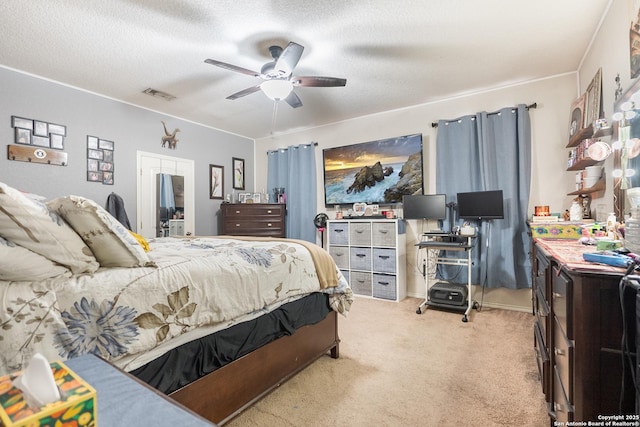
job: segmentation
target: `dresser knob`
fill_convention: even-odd
[[[236,224],[236,227],[240,227],[240,224]]]
[[[268,210],[267,213],[270,214],[272,213],[272,210]]]
[[[268,227],[272,227],[272,224],[270,223],[267,224]]]
[[[236,214],[240,214],[240,211],[236,210]]]

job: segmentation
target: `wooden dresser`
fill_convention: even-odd
[[[221,235],[265,236],[286,238],[286,204],[234,204],[224,203],[220,205],[221,213]]]
[[[619,282],[624,273],[624,269],[589,263],[582,261],[582,251],[595,251],[595,247],[582,245],[575,240],[537,239],[533,249],[533,303],[536,320],[534,328],[534,344],[542,388],[550,417],[550,425],[566,425],[570,421],[595,422],[602,421],[597,417],[604,415],[634,414],[634,404],[635,394],[631,374],[635,360],[635,295],[626,293],[624,299],[624,322],[619,293]],[[629,346],[632,350],[631,363],[625,358],[624,376],[621,344],[624,323],[628,327]],[[620,403],[622,387],[624,397]]]

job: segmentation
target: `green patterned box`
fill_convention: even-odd
[[[531,222],[530,226],[533,238],[547,238],[570,239],[578,239],[582,237],[582,229],[581,224],[551,223],[539,223]]]
[[[75,426],[88,426],[93,427],[97,426],[96,416],[97,412],[96,399],[97,401],[96,391],[60,361],[50,362],[54,378],[62,397],[59,401],[50,403],[40,408],[34,408],[29,406],[20,390],[13,385],[13,380],[21,374],[18,372],[0,377],[0,427],[34,427]]]

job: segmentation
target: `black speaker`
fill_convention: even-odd
[[[443,282],[437,282],[429,289],[429,297],[431,302],[442,305],[448,305],[456,307],[466,306],[467,302],[468,292],[467,286]]]

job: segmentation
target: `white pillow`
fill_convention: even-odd
[[[38,254],[20,246],[16,245],[12,242],[0,237],[0,280],[5,281],[38,281],[65,275],[70,278],[71,274],[66,267],[56,264],[50,260]]]
[[[89,248],[67,223],[55,213],[50,211],[45,204],[31,199],[19,191],[5,184],[0,182],[0,236],[18,245],[28,249],[70,269],[74,274],[95,272],[100,266]]]
[[[47,205],[65,219],[75,231],[91,249],[102,267],[136,267],[155,266],[139,243],[120,222],[107,211],[93,201],[79,196],[70,195],[49,201]]]

